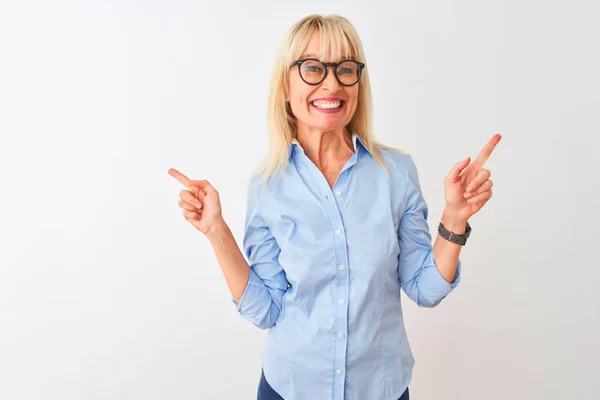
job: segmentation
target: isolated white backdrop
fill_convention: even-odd
[[[100,0],[4,2],[0,7],[0,171],[2,185],[0,259],[0,398],[5,400],[254,399],[260,372],[259,357],[265,334],[238,315],[208,241],[184,220],[177,205],[180,184],[166,173],[171,166],[196,179],[208,178],[220,192],[225,218],[240,243],[242,239],[247,180],[266,149],[265,105],[271,67],[278,42],[291,24],[309,13],[338,13],[352,20],[364,42],[374,95],[376,137],[385,143],[405,149],[414,155],[430,210],[430,230],[434,236],[443,206],[443,178],[455,162],[474,156],[496,131],[504,136],[488,163],[495,186],[493,199],[471,221],[473,233],[461,256],[464,266],[461,285],[435,309],[419,309],[403,294],[407,328],[417,363],[410,393],[415,400],[599,399],[598,364],[600,353],[598,230],[599,90],[598,3],[546,1],[429,1],[425,2],[273,1],[232,2]]]

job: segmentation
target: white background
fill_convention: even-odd
[[[266,150],[266,97],[276,46],[291,23],[311,13],[339,13],[354,22],[365,47],[374,95],[376,137],[384,143],[405,149],[414,155],[430,211],[430,231],[435,234],[443,206],[443,179],[455,162],[476,154],[496,131],[504,136],[487,164],[495,184],[493,198],[471,221],[473,233],[461,256],[464,266],[461,285],[435,309],[420,309],[403,294],[408,335],[417,361],[410,396],[416,400],[599,399],[598,369],[600,328],[598,238],[600,101],[598,4],[591,1],[411,1],[379,3],[339,1],[209,1],[4,1],[0,7],[0,206],[0,398],[4,400],[173,399],[254,399],[260,372],[259,357],[265,334],[238,315],[208,241],[184,220],[177,203],[182,186],[166,173],[173,166],[194,179],[208,178],[220,192],[226,221],[241,244],[248,177]]]

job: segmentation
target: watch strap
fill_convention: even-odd
[[[440,223],[438,229],[439,234],[445,239],[451,242],[461,245],[465,245],[468,237],[470,236],[471,228],[470,224],[467,221],[466,226],[466,230],[464,234],[458,234],[447,230],[441,222]]]

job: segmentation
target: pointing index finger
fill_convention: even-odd
[[[181,173],[177,170],[173,168],[168,169],[168,173],[176,179],[187,188],[191,187],[192,182],[188,177]]]
[[[475,166],[475,170],[481,168],[485,162],[489,157],[500,140],[502,135],[496,133],[488,142],[481,151],[473,163]]]

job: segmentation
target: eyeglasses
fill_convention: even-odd
[[[359,81],[362,71],[366,64],[364,64],[354,60],[345,60],[339,63],[326,63],[314,58],[296,60],[290,66],[298,65],[298,69],[301,79],[306,83],[310,85],[317,85],[324,81],[327,75],[329,66],[334,67],[334,74],[338,82],[344,86],[353,86]]]

